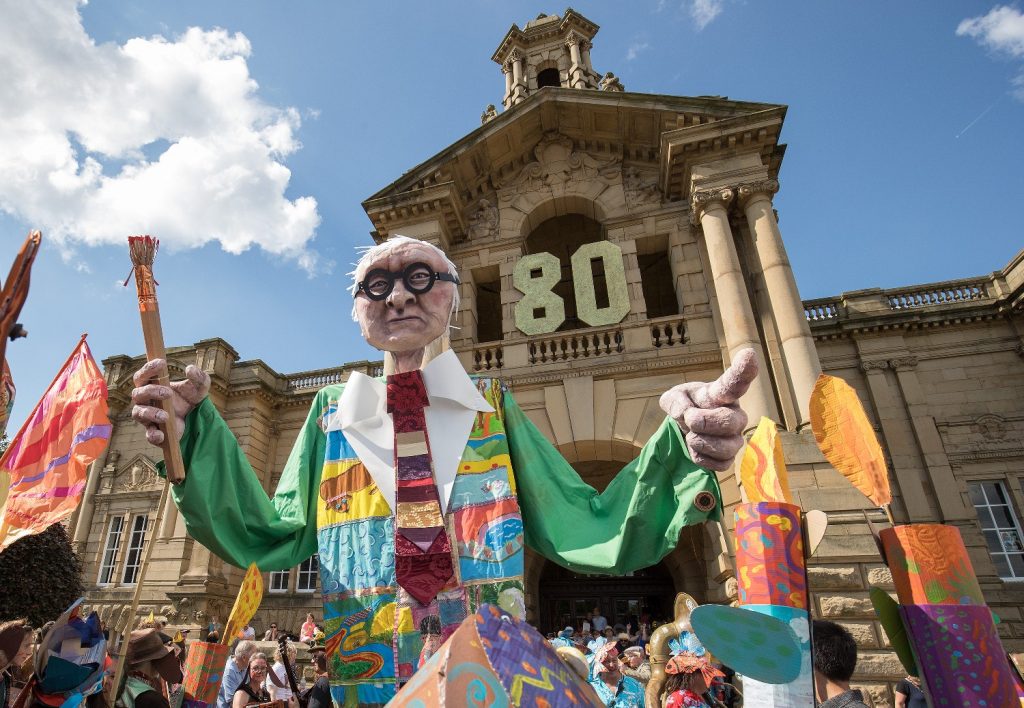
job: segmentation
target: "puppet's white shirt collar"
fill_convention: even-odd
[[[453,351],[447,350],[421,369],[430,405],[425,410],[428,436],[442,511],[446,513],[455,479],[477,412],[493,412],[493,408],[483,397],[467,374]],[[347,382],[339,402],[336,414],[328,420],[327,431],[341,429],[393,512],[395,507],[394,436],[393,420],[386,410],[386,383],[354,371]]]

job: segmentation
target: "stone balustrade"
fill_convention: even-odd
[[[473,351],[473,368],[474,372],[489,371],[502,368],[503,364],[503,347],[499,344],[490,343],[475,347]]]
[[[344,382],[353,371],[358,371],[372,377],[378,377],[383,375],[383,366],[381,362],[361,362],[351,365],[301,372],[287,376],[286,387],[289,392],[295,392],[313,390],[317,390],[325,386]]]
[[[835,319],[839,317],[839,304],[834,298],[826,298],[822,299],[804,301],[803,303],[806,319],[810,322],[815,322]]]
[[[616,327],[599,330],[584,330],[570,331],[548,337],[536,339],[528,342],[528,362],[532,364],[566,361],[573,359],[596,357],[604,355],[622,353],[625,349],[622,328]]]
[[[658,348],[665,346],[677,346],[687,343],[685,320],[677,316],[668,317],[650,321],[651,342],[653,347]]]
[[[901,310],[938,305],[947,305],[954,303],[985,300],[989,299],[988,288],[988,281],[985,277],[967,280],[951,281],[895,291],[889,290],[885,291],[892,310]]]
[[[998,288],[993,281],[993,277],[978,277],[967,279],[940,282],[911,287],[884,289],[870,289],[824,298],[803,301],[805,317],[811,325],[831,324],[862,314],[882,315],[887,313],[894,314],[910,311],[925,311],[929,308],[939,309],[966,303],[977,305],[995,302]]]

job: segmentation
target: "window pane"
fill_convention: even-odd
[[[1008,556],[1014,576],[1018,578],[1024,578],[1024,555],[1017,553]]]
[[[987,507],[983,506],[978,508],[977,507],[978,518],[982,529],[994,529],[995,527],[994,521],[990,511]]]
[[[999,532],[1002,544],[1003,550],[1007,552],[1017,552],[1024,551],[1024,545],[1022,545],[1019,534],[1015,531],[1001,531]]]
[[[1005,503],[1005,498],[1002,492],[1001,485],[997,482],[985,482],[982,484],[989,504],[994,504]]]
[[[994,506],[990,508],[994,519],[996,527],[1002,529],[1014,527],[1013,521],[1007,506]]]
[[[1004,554],[993,554],[992,558],[999,576],[1005,578],[1012,577],[1010,567]]]
[[[1002,542],[998,532],[993,530],[986,530],[984,533],[988,549],[992,553],[1003,552]]]
[[[985,501],[984,494],[979,483],[969,483],[968,488],[971,501],[974,506],[984,506],[986,502]]]

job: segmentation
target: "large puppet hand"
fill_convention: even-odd
[[[210,376],[205,372],[193,365],[187,367],[184,380],[171,383],[169,387],[156,383],[160,377],[167,375],[166,363],[162,358],[149,361],[132,376],[136,387],[132,393],[132,419],[146,427],[146,440],[157,447],[163,443],[164,433],[157,425],[166,422],[167,415],[159,405],[162,400],[171,399],[175,417],[175,428],[179,441],[184,432],[185,418],[207,395],[210,387]]]
[[[693,461],[706,469],[721,471],[728,468],[744,443],[742,435],[748,419],[736,401],[747,391],[758,372],[757,356],[752,349],[744,349],[738,353],[731,365],[716,381],[710,383],[696,382],[682,384],[674,387],[661,396],[660,403],[665,412],[676,421],[683,432]]]

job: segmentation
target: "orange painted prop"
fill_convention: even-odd
[[[239,592],[227,621],[221,641],[229,644],[245,627],[253,618],[262,600],[263,592],[263,586],[262,575],[254,562],[248,568],[241,585]]]
[[[892,502],[886,463],[873,429],[855,391],[842,379],[822,374],[818,379],[813,390],[810,402],[811,425],[817,444],[828,461],[877,506],[886,507]]]
[[[879,533],[900,604],[911,605],[947,604],[952,605],[986,605],[982,593],[959,531],[956,527],[936,524],[913,524],[884,529]]]
[[[760,502],[738,505],[734,511],[735,520],[736,566],[738,574],[739,605],[778,605],[806,610],[807,604],[805,561],[800,519],[801,515],[799,506],[780,502]]]
[[[747,494],[748,502],[792,502],[788,482],[788,476],[781,444],[774,421],[766,417],[762,417],[754,433],[747,444],[741,464],[740,475],[742,485]]]
[[[226,644],[197,641],[189,645],[184,674],[183,685],[186,697],[192,701],[197,701],[211,705],[215,704],[230,650]]]

